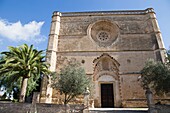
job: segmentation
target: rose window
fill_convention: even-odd
[[[118,37],[119,33],[119,29],[117,25],[116,24],[109,21],[102,20],[104,21],[99,21],[95,23],[90,25],[89,28],[90,28],[89,30],[89,34],[92,36],[90,36],[94,41],[97,44],[101,47],[106,47],[110,46],[115,42]]]
[[[109,34],[107,32],[101,31],[103,32],[99,32],[97,38],[99,41],[104,42],[108,41],[109,39]]]

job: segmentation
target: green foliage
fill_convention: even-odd
[[[167,63],[170,67],[170,50],[167,51],[167,55],[168,63]]]
[[[84,93],[86,88],[89,87],[90,87],[91,83],[90,80],[85,73],[84,69],[81,66],[80,68],[80,63],[79,63],[75,60],[71,59],[73,60],[67,61],[69,62],[65,65],[61,69],[59,73],[53,74],[53,82],[52,87],[60,91],[61,94],[64,94],[65,98],[64,100],[64,104],[66,104],[72,99],[75,97]]]
[[[153,60],[148,60],[145,65],[146,66],[142,69],[141,73],[142,75],[141,82],[142,80],[142,85],[144,89],[147,88],[151,88],[155,90],[156,94],[160,95],[161,94],[170,92],[170,81],[169,83],[170,79],[170,70],[169,66],[161,62],[156,62]]]
[[[20,92],[21,86],[22,83],[21,83],[24,78],[29,78],[27,83],[28,85],[26,90],[27,90],[26,94],[29,95],[36,87],[38,85],[37,82],[39,79],[41,74],[45,74],[49,72],[48,70],[48,66],[44,59],[45,57],[42,50],[40,51],[37,50],[33,48],[33,45],[29,46],[25,44],[18,47],[9,47],[9,51],[2,52],[1,55],[4,57],[1,57],[0,64],[0,85],[4,85],[7,89],[8,92],[10,92],[15,89],[17,88]]]

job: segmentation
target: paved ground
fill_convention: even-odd
[[[135,111],[127,110],[129,111],[125,110],[123,111],[90,111],[90,113],[147,113],[147,111]]]
[[[90,108],[90,113],[147,113],[147,110],[149,109],[145,108]]]

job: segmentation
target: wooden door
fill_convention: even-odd
[[[113,90],[113,84],[101,84],[101,104],[102,106],[100,107],[107,108],[113,108],[114,106],[114,97],[113,93],[114,95]]]

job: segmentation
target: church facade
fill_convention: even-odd
[[[50,63],[50,71],[56,71],[64,61],[65,59],[69,59],[74,58],[80,62],[85,70],[87,75],[91,77],[94,84],[94,90],[93,95],[91,98],[91,106],[92,104],[96,107],[139,107],[146,106],[146,101],[145,92],[142,88],[139,80],[140,76],[140,72],[144,65],[147,60],[151,58],[156,60],[164,62],[165,58],[165,49],[163,43],[161,34],[156,18],[154,10],[151,8],[144,10],[135,10],[113,11],[80,12],[66,12],[62,13],[58,12],[54,12],[52,17],[51,28],[49,38],[47,53],[47,62]],[[43,79],[40,100],[41,103],[61,103],[60,94],[56,91],[51,88],[50,82],[50,77],[44,77]]]

